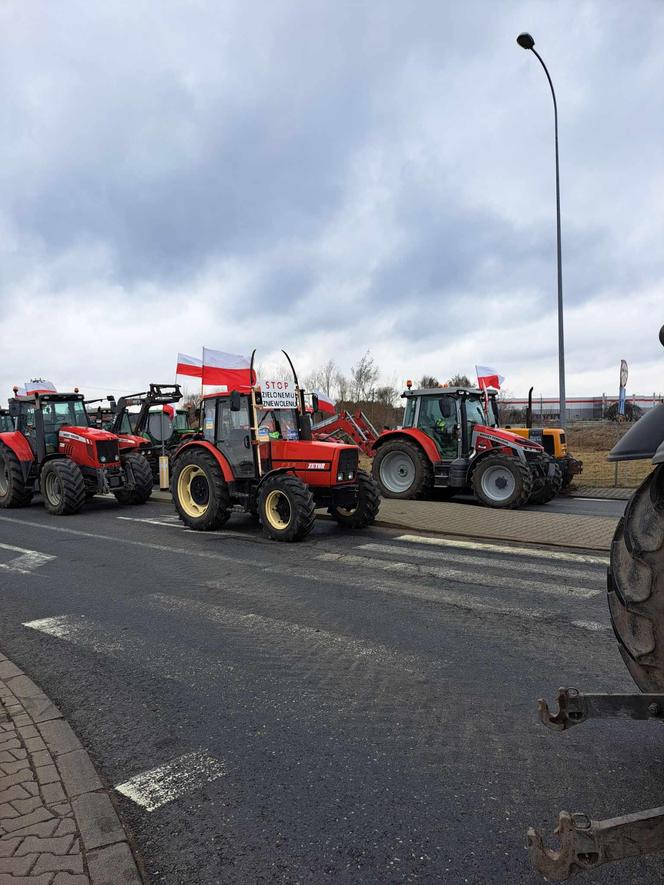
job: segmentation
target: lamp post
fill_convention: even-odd
[[[560,420],[562,428],[566,426],[565,366],[564,355],[563,291],[562,282],[560,189],[559,166],[558,125],[558,117],[556,97],[552,81],[545,63],[534,47],[535,41],[529,33],[520,33],[517,38],[517,43],[524,49],[532,51],[539,61],[543,68],[550,86],[554,109],[556,195],[557,247],[557,280],[558,312],[558,340],[559,384]]]

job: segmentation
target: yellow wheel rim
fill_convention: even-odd
[[[264,507],[266,517],[272,528],[280,530],[287,528],[290,523],[292,514],[290,502],[287,496],[281,490],[273,490],[267,494]]]
[[[187,516],[194,518],[204,515],[209,505],[209,486],[206,474],[200,467],[194,464],[185,465],[178,478],[177,491],[179,504]]]

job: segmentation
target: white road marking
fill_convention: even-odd
[[[180,757],[159,767],[137,775],[116,786],[115,790],[150,812],[178,799],[182,796],[193,792],[226,775],[227,771],[224,764],[203,750],[199,750]]]
[[[0,569],[26,574],[30,574],[38,568],[55,559],[54,555],[45,554],[32,550],[5,544],[0,544],[0,549],[22,554],[5,563],[0,563]]]
[[[572,620],[572,625],[576,627],[594,632],[611,631],[612,629],[610,625],[588,620]]]
[[[449,562],[463,564],[469,566],[483,566],[514,571],[518,569],[524,570],[524,564],[504,559],[499,559],[473,555],[469,553],[453,553],[441,550],[419,549],[415,546],[408,548],[385,544],[368,543],[358,546],[354,549],[370,551],[398,556],[432,560],[444,565]],[[565,577],[591,581],[596,577],[596,573],[551,565],[541,567],[533,564],[533,575],[541,574],[534,569],[542,568],[541,575],[545,576]]]
[[[507,589],[523,590],[565,596],[571,596],[588,599],[598,595],[603,591],[586,587],[552,584],[538,580],[530,580],[508,576],[503,577],[464,569],[458,569],[401,562],[394,562],[381,559],[338,553],[326,553],[316,556],[317,560],[325,562],[338,562],[343,564],[399,573],[411,577],[433,577],[451,580],[461,583],[494,587],[501,582]]]
[[[610,564],[608,556],[604,557],[558,551],[542,550],[532,548],[516,547],[471,541],[465,541],[406,534],[395,537],[395,540],[425,545],[464,548],[481,551],[482,550],[519,556],[604,565]]]
[[[192,531],[188,527],[184,525],[176,518],[177,521],[166,521],[165,519],[153,518],[135,518],[123,516],[118,516],[117,519],[125,521],[137,522],[151,525],[155,525],[176,528],[186,531]]]

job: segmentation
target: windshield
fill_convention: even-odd
[[[275,409],[273,410],[257,409],[258,425],[258,435],[260,440],[274,439],[298,440],[299,436],[297,418],[297,411],[294,409]]]
[[[473,428],[476,424],[487,425],[487,418],[484,409],[484,399],[478,396],[469,396],[466,401],[466,413],[468,429],[470,438]]]
[[[42,409],[45,427],[49,425],[54,427],[63,425],[85,427],[89,426],[89,418],[83,401],[79,400],[72,401],[48,402],[43,404]]]
[[[187,417],[186,412],[176,412],[174,427],[175,430],[188,430]]]
[[[413,427],[415,422],[415,415],[417,400],[415,397],[408,397],[407,400],[403,422],[403,428]]]

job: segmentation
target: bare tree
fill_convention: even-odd
[[[454,387],[473,387],[475,386],[468,377],[466,374],[457,373],[450,378],[447,382],[449,386]]]
[[[355,400],[358,401],[369,399],[371,389],[375,384],[379,375],[379,370],[374,361],[369,349],[363,356],[355,366],[351,368],[352,389]]]
[[[331,395],[333,384],[334,384],[337,372],[337,366],[333,359],[329,359],[322,367],[319,372],[321,383],[321,389],[329,396]]]
[[[349,397],[350,389],[350,381],[341,371],[337,371],[334,380],[337,389],[339,401],[347,402]]]
[[[386,406],[394,406],[397,400],[399,393],[396,388],[390,385],[375,388],[375,399],[377,403]]]
[[[438,379],[434,376],[428,376],[424,375],[420,380],[419,385],[422,388],[434,388],[440,386]]]

